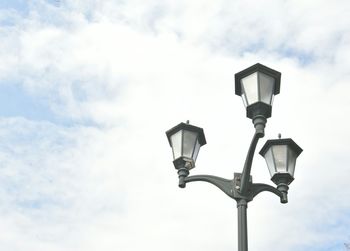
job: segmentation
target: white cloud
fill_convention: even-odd
[[[348,236],[347,229],[350,205],[347,172],[349,134],[346,117],[350,109],[347,96],[349,92],[348,19],[342,18],[350,7],[346,1],[327,2],[277,1],[252,2],[246,1],[176,1],[63,1],[57,6],[34,0],[27,15],[3,9],[0,14],[0,84],[19,84],[30,96],[38,98],[47,105],[54,116],[71,121],[68,126],[49,121],[31,120],[14,116],[0,119],[0,202],[0,216],[5,234],[0,237],[0,247],[4,250],[121,250],[125,251],[138,249],[153,250],[231,250],[236,247],[236,206],[227,196],[206,184],[189,184],[185,190],[178,190],[176,174],[171,162],[171,153],[164,132],[176,123],[190,119],[192,123],[204,128],[208,143],[201,151],[194,173],[207,173],[231,178],[234,172],[240,172],[253,129],[251,122],[245,118],[245,112],[240,98],[234,95],[234,73],[259,62],[282,72],[281,94],[275,97],[273,116],[267,123],[266,138],[276,137],[279,132],[284,136],[293,138],[304,150],[297,164],[296,179],[290,186],[290,204],[281,205],[278,198],[269,194],[261,195],[248,206],[250,250],[269,250],[271,245],[286,250],[303,250],[321,246],[341,249]],[[256,156],[252,175],[257,182],[268,182],[269,177],[263,158]],[[2,24],[4,19],[11,20],[11,24]]]

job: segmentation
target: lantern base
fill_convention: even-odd
[[[184,168],[180,168],[178,171],[179,185],[180,188],[185,188],[186,186],[185,178],[189,175],[189,173],[188,169]]]
[[[284,184],[289,185],[294,179],[291,174],[287,173],[276,173],[272,176],[271,180],[277,185]]]
[[[272,106],[262,102],[257,102],[255,103],[250,105],[246,107],[247,113],[247,117],[253,119],[258,116],[262,116],[267,119],[267,118],[271,117],[272,107]]]
[[[277,187],[277,191],[278,189],[282,194],[282,196],[280,198],[281,203],[283,203],[284,204],[288,202],[288,193],[289,187],[288,185],[283,183],[279,183]]]
[[[264,137],[265,133],[264,132],[265,126],[267,121],[265,117],[263,116],[257,116],[252,120],[256,131],[256,133],[260,138]]]
[[[176,159],[173,162],[173,163],[175,167],[175,168],[179,170],[179,169],[184,168],[188,170],[189,170],[195,167],[195,163],[193,159],[188,158],[184,157],[180,157]]]

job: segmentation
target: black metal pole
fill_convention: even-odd
[[[242,199],[237,202],[238,214],[238,251],[248,251],[248,246],[247,227],[247,201],[243,199]]]

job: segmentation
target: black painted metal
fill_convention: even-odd
[[[242,179],[241,183],[240,192],[241,194],[245,194],[247,190],[252,164],[253,159],[256,146],[260,137],[263,137],[259,134],[255,133],[254,135],[248,151],[242,174]]]
[[[247,117],[252,119],[256,117],[257,116],[262,116],[265,118],[270,118],[272,113],[272,106],[264,103],[262,102],[257,102],[247,106],[246,111],[246,115]]]
[[[235,74],[235,94],[239,96],[243,95],[242,94],[241,83],[241,79],[252,74],[256,72],[261,72],[265,74],[274,78],[275,80],[275,84],[274,95],[275,95],[279,94],[280,90],[280,85],[281,73],[265,66],[259,63],[256,64],[245,69]]]
[[[295,153],[297,158],[302,152],[304,150],[296,144],[291,138],[286,138],[284,139],[279,139],[267,140],[263,147],[262,148],[259,153],[262,156],[264,156],[266,152],[271,146],[276,145],[288,145]]]
[[[186,130],[196,132],[198,133],[198,140],[201,146],[205,145],[206,143],[206,141],[203,129],[199,127],[194,126],[187,123],[181,123],[172,128],[167,131],[166,132],[166,133],[170,146],[172,146],[171,139],[170,139],[172,135],[181,130]]]
[[[248,249],[248,245],[247,226],[247,201],[244,200],[244,199],[237,201],[238,219],[238,250],[241,251],[247,251]]]

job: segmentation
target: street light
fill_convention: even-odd
[[[243,98],[243,101],[247,111],[247,117],[252,119],[255,128],[255,132],[247,154],[243,169],[241,173],[234,173],[234,177],[232,180],[210,175],[196,175],[188,176],[191,169],[195,167],[195,162],[199,152],[200,147],[206,144],[206,142],[203,129],[186,123],[181,123],[166,132],[171,148],[172,146],[175,167],[178,171],[179,181],[179,187],[184,188],[187,183],[195,181],[203,181],[208,182],[216,186],[237,202],[238,214],[238,251],[248,251],[247,230],[247,203],[253,200],[253,198],[261,192],[268,191],[273,193],[280,197],[281,203],[288,203],[288,197],[287,196],[290,183],[294,180],[294,173],[296,161],[302,150],[292,139],[282,139],[268,140],[259,153],[265,158],[272,180],[278,187],[274,187],[266,184],[258,183],[253,183],[251,175],[250,175],[254,154],[259,138],[264,137],[264,129],[266,124],[267,118],[271,117],[273,97],[279,93],[281,73],[260,64],[256,64],[236,74],[235,75],[235,93]]]
[[[247,110],[247,117],[253,119],[257,116],[262,116],[266,119],[271,117],[272,104],[274,95],[279,94],[280,90],[280,83],[281,73],[267,67],[258,63],[242,71],[235,74],[235,91],[236,95],[242,96],[244,104]]]
[[[203,129],[189,124],[189,120],[187,123],[181,123],[166,132],[170,146],[172,147],[174,160],[173,162],[175,167],[178,171],[179,179],[179,186],[183,188],[185,185],[184,178],[189,175],[189,170],[195,167],[195,162],[199,152],[200,147],[206,144],[206,140],[204,134]]]
[[[287,203],[287,196],[288,186],[294,179],[294,173],[296,161],[302,150],[292,139],[279,139],[273,140],[268,140],[263,147],[259,153],[265,158],[271,176],[271,180],[277,185],[277,189],[283,192],[283,196],[286,196],[281,199],[281,203]]]

